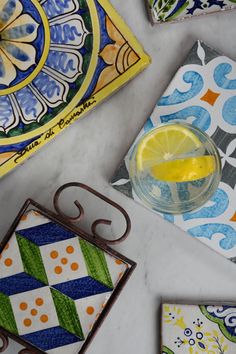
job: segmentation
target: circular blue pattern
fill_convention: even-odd
[[[40,14],[34,4],[29,0],[12,0],[7,2],[3,12],[0,17],[6,17],[10,18],[13,16],[15,8],[18,2],[20,2],[23,8],[23,10],[19,17],[25,14],[29,14],[32,19],[37,22],[38,26],[36,39],[32,42],[28,43],[34,47],[36,51],[35,64],[31,65],[26,71],[20,70],[19,68],[15,67],[17,71],[17,75],[15,79],[11,82],[9,86],[3,85],[5,84],[0,84],[0,91],[16,85],[23,81],[34,71],[38,64],[42,56],[44,48],[45,40],[45,32]],[[23,36],[32,34],[35,29],[34,24],[27,23],[17,27],[10,32],[16,37],[18,37],[18,44],[21,33],[23,38]],[[12,47],[12,56],[19,60],[23,62],[27,61],[28,59],[27,53],[16,49],[16,47],[13,49]],[[1,31],[0,33],[0,42],[1,40]],[[1,75],[1,66],[0,68],[0,77]],[[9,37],[9,42],[11,41]],[[25,41],[23,39],[22,43]],[[3,29],[6,30],[7,28]]]

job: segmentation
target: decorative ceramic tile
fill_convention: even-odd
[[[131,266],[118,257],[114,257],[65,228],[46,218],[38,212],[32,210],[24,214],[0,256],[0,326],[17,337],[47,353],[60,353],[77,354],[80,350],[99,319],[106,310],[107,302],[119,285],[125,273]]]
[[[163,96],[158,102],[151,116],[146,122],[137,139],[154,127],[162,123],[174,121],[182,121],[190,123],[207,133],[215,142],[219,150],[222,161],[222,177],[219,187],[209,202],[197,210],[180,215],[161,214],[165,219],[176,224],[194,238],[198,239],[225,257],[236,262],[236,186],[236,116],[235,112],[236,106],[236,63],[225,56],[221,55],[198,40],[191,51],[185,63],[178,71]],[[112,180],[113,187],[144,205],[132,188],[129,175],[129,162],[133,145]],[[182,193],[188,193],[188,186],[183,183],[178,195],[181,200]],[[198,188],[198,184],[193,184],[192,188]],[[164,192],[159,184],[160,192]]]
[[[38,0],[1,0],[0,5],[0,177],[6,173],[24,160],[76,120],[80,118],[107,97],[146,67],[150,60],[121,18],[115,11],[107,0]]]
[[[234,354],[236,351],[236,326],[235,322],[236,306],[220,305],[221,306],[209,305],[184,305],[164,304],[162,308],[162,354],[197,354],[201,353],[210,354]]]
[[[235,1],[236,0],[175,0],[146,0],[151,20],[154,24],[157,23],[163,23],[167,22],[180,21],[185,19],[217,12],[231,10],[236,8]]]

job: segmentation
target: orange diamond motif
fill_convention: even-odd
[[[231,221],[236,222],[236,211],[235,213],[230,220]]]
[[[201,100],[206,102],[213,106],[220,95],[220,93],[215,92],[209,89],[208,90],[202,98],[201,96]]]

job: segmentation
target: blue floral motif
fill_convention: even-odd
[[[223,110],[223,117],[225,121],[231,125],[236,125],[236,96],[230,98],[224,103]]]
[[[226,250],[230,250],[234,247],[236,246],[236,232],[234,228],[232,226],[224,224],[216,223],[209,224],[208,222],[207,224],[197,226],[188,230],[188,231],[192,237],[199,238],[203,237],[204,238],[211,240],[215,234],[222,234],[223,238],[220,240],[219,245],[221,249]]]
[[[206,316],[205,312],[209,314],[209,317],[207,314],[207,318],[214,322],[215,322],[220,325],[222,331],[226,337],[231,340],[233,339],[235,343],[236,341],[236,307],[234,306],[225,305],[219,306],[208,305],[203,307],[204,311],[203,312]]]
[[[218,216],[223,214],[227,209],[229,204],[229,199],[227,193],[223,190],[219,188],[211,198],[210,201],[214,203],[213,205],[209,206],[205,206],[203,207],[199,210],[192,212],[186,213],[182,216],[185,221],[194,219],[205,218],[214,218]]]
[[[69,74],[67,73],[71,72],[75,73],[77,69],[75,64],[75,60],[70,59],[68,55],[65,52],[61,51],[62,52],[53,50],[49,53],[46,63],[46,65],[64,74]]]
[[[189,187],[189,183],[178,183],[177,186],[177,190],[178,196],[180,201],[188,201],[190,198],[190,193],[188,187]]]
[[[173,223],[174,223],[174,215],[165,213],[164,212],[163,216],[165,220],[170,222]]]
[[[201,5],[203,5],[201,0],[195,0],[192,7],[188,9],[187,10],[187,14],[193,15],[196,10],[202,10],[203,8],[203,6]]]
[[[218,6],[222,9],[226,6],[226,2],[225,4],[224,0],[208,0],[208,4],[209,8],[213,6]]]
[[[148,118],[144,126],[144,132],[146,133],[155,127],[154,126],[154,125],[151,119],[152,118]]]
[[[232,80],[228,79],[226,76],[232,72],[232,65],[228,63],[221,63],[215,68],[214,75],[214,79],[217,85],[222,88],[224,89],[231,90],[235,90],[236,88],[236,79]]]
[[[166,115],[162,115],[160,118],[162,123],[166,123],[173,120],[185,120],[189,121],[189,118],[193,117],[196,119],[193,119],[192,124],[194,125],[203,131],[206,131],[209,127],[211,123],[211,117],[209,112],[204,108],[200,106],[190,106],[171,114]]]
[[[87,5],[82,6],[78,0],[44,0],[37,8],[31,0],[4,0],[3,4],[0,4],[0,90],[12,88],[25,80],[25,83],[12,92],[9,98],[7,94],[0,99],[3,103],[1,111],[0,130],[6,134],[12,129],[20,126],[24,126],[33,123],[41,123],[43,117],[52,119],[55,115],[53,109],[57,109],[56,113],[63,109],[66,103],[70,102],[83,83],[85,75],[83,71],[83,55],[87,56],[87,61],[91,60],[91,44],[85,49],[85,40],[88,35],[93,36],[86,28],[83,18],[85,15],[89,24],[89,9]],[[45,10],[49,24],[50,38],[45,37],[47,22],[43,16]],[[40,62],[40,72],[31,76],[31,81],[27,83],[26,79],[37,69]],[[77,78],[83,74],[83,80],[77,84]],[[46,44],[51,44],[47,52],[45,48]],[[41,62],[41,57],[45,58],[45,62]],[[20,110],[24,114],[17,114]]]
[[[67,24],[60,24],[54,25],[51,29],[51,41],[52,43],[61,44],[70,44],[72,40],[73,41],[78,40],[79,37],[79,42],[83,43],[82,42],[80,39],[81,36],[82,38],[83,33],[77,26],[66,23]]]
[[[175,89],[173,93],[169,96],[166,96],[162,97],[158,103],[158,106],[165,106],[179,104],[187,101],[194,97],[200,93],[203,87],[204,83],[202,76],[198,73],[194,71],[188,71],[184,74],[183,78],[184,82],[188,84],[191,84],[191,88],[186,92],[182,92],[177,89]]]
[[[181,0],[177,1],[176,5],[172,12],[170,13],[166,19],[167,21],[172,19],[173,18],[180,12],[188,6],[188,0]]]
[[[5,96],[0,96],[0,125],[4,127],[5,127],[8,125],[9,117],[13,115],[13,113],[9,98]]]
[[[2,6],[0,5],[0,80],[0,89],[4,89],[10,86],[11,87],[21,82],[31,73],[41,57],[43,49],[39,42],[44,41],[44,34],[38,11],[29,0],[24,0],[24,5],[18,0],[7,0],[6,4]],[[28,4],[33,10],[31,16],[27,13]]]
[[[57,16],[59,16],[65,14],[69,11],[74,11],[77,7],[79,5],[77,5],[70,0],[59,0],[61,1],[55,0],[47,0],[43,5],[44,10],[47,15],[48,19],[51,19]]]
[[[36,97],[32,94],[31,90],[27,87],[24,88],[15,94],[18,101],[25,116],[29,116],[30,115],[36,118],[40,115],[38,113],[37,106],[38,102]]]

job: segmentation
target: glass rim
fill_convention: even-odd
[[[170,214],[182,214],[191,211],[200,207],[206,203],[210,199],[217,189],[221,180],[222,172],[222,167],[220,154],[218,149],[214,141],[207,133],[203,131],[198,127],[192,124],[184,122],[176,121],[171,121],[173,122],[162,123],[154,127],[144,134],[138,137],[133,147],[129,160],[129,171],[131,184],[134,191],[138,198],[143,201],[145,205],[158,212]],[[134,172],[135,169],[134,166],[136,163],[136,155],[138,147],[142,140],[154,131],[164,127],[177,124],[188,128],[192,131],[196,131],[198,133],[197,136],[201,138],[206,140],[208,153],[213,156],[216,164],[216,169],[214,173],[212,173],[211,177],[203,191],[198,195],[188,201],[173,202],[173,204],[163,201],[157,202],[157,198],[151,195],[143,185],[143,184]],[[179,182],[162,182],[168,185],[173,185]],[[197,205],[193,206],[194,201],[198,201]],[[201,197],[205,194],[205,198]],[[187,181],[182,183],[188,183]]]

